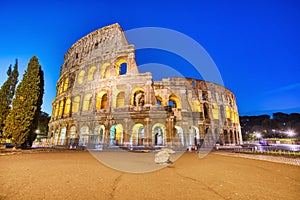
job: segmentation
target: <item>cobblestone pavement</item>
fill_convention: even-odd
[[[216,154],[228,156],[239,157],[251,159],[267,161],[272,162],[288,164],[293,165],[300,166],[300,159],[298,158],[290,158],[278,156],[263,155],[251,154],[238,153],[226,152],[214,152],[214,154]]]

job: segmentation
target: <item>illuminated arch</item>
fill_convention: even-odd
[[[127,73],[127,60],[125,59],[119,59],[116,63],[116,74],[119,75],[123,75]]]
[[[92,66],[89,70],[88,75],[88,80],[90,81],[94,80],[94,73],[96,69],[96,66]]]
[[[105,126],[103,125],[97,125],[94,130],[94,134],[98,136],[97,138],[97,142],[102,143],[104,142],[105,134]]]
[[[132,92],[131,101],[131,105],[136,106],[143,106],[144,104],[144,89],[142,88],[135,88]]]
[[[57,93],[62,94],[63,90],[63,83],[60,83],[59,88],[59,92]]]
[[[130,139],[130,145],[136,145],[134,146],[139,145],[137,146],[143,145],[144,139],[144,125],[140,123],[138,123],[134,125],[132,129],[132,133]]]
[[[163,104],[163,100],[158,94],[156,97],[157,105],[160,106],[165,106]]]
[[[89,127],[87,126],[83,126],[80,128],[79,141],[79,146],[86,146],[88,144],[89,132]]]
[[[200,140],[200,138],[199,129],[195,126],[190,126],[189,129],[189,145],[195,145],[199,144]]]
[[[226,118],[229,119],[231,118],[231,110],[228,105],[227,107],[226,105]]]
[[[169,98],[168,105],[174,108],[181,108],[181,104],[179,98],[174,94],[170,95]]]
[[[77,136],[76,131],[76,126],[74,125],[70,127],[70,134],[69,132],[70,136],[69,134],[70,147],[72,147],[76,145],[75,141],[76,143],[75,139],[79,137]]]
[[[59,107],[59,103],[57,103],[55,107],[55,117],[58,117]]]
[[[73,101],[72,106],[72,113],[77,113],[79,111],[80,101],[80,96],[76,96]]]
[[[62,116],[63,115],[64,101],[60,101],[59,106],[59,114],[57,115]]]
[[[81,73],[78,74],[78,79],[77,80],[78,84],[82,84],[84,79],[85,71],[83,70],[79,72]]]
[[[166,144],[166,129],[165,125],[164,125],[160,123],[157,123],[153,125],[152,130],[152,144],[155,145],[162,146]]]
[[[192,111],[195,112],[201,112],[201,105],[199,100],[195,100],[193,103],[192,107]]]
[[[219,119],[219,114],[218,105],[215,103],[212,104],[212,109],[213,119]]]
[[[107,93],[106,91],[102,91],[98,93],[96,99],[96,110],[105,109],[107,105],[108,98]]]
[[[63,127],[60,132],[59,137],[60,142],[59,145],[64,145],[65,144],[66,134],[66,127]]]
[[[122,145],[123,143],[123,126],[120,124],[115,124],[111,126],[110,131],[110,145]]]
[[[82,111],[87,111],[91,109],[91,100],[92,94],[86,94],[84,97],[82,109]]]
[[[63,91],[66,91],[68,88],[69,82],[69,78],[66,78],[64,82]]]
[[[179,126],[175,126],[176,131],[177,133],[175,137],[175,138],[179,139],[181,145],[184,146],[184,136],[183,129]]]
[[[69,97],[66,101],[64,110],[64,114],[66,115],[70,113],[71,101]]]
[[[105,74],[107,67],[111,65],[111,64],[107,62],[103,64],[101,68],[101,78],[105,78]]]

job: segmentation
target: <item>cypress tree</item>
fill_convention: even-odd
[[[12,72],[11,68],[11,64],[9,67],[7,73],[8,77],[7,79],[2,86],[0,90],[0,133],[2,137],[3,126],[4,128],[4,122],[6,118],[9,113],[10,107],[11,109],[11,105],[15,92],[15,88],[17,84],[18,80],[18,74],[19,76],[18,69],[18,61],[17,59]]]
[[[15,97],[12,103],[12,108],[9,113],[5,121],[5,125],[3,131],[5,136],[11,137],[12,142],[15,147],[18,148],[22,146],[27,147],[32,144],[32,143],[35,138],[35,130],[37,126],[38,118],[41,109],[42,101],[44,90],[44,81],[43,72],[36,56],[33,56],[30,60],[27,68],[25,72],[22,80],[18,86],[16,92]]]

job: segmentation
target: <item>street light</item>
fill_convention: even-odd
[[[296,134],[291,130],[289,130],[288,132],[287,130],[287,135],[290,137],[292,137]]]
[[[261,137],[261,133],[255,133],[256,138],[260,139]]]

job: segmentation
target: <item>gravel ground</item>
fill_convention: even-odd
[[[134,174],[118,171],[108,167],[100,162],[88,152],[76,152],[49,152],[10,154],[0,156],[0,199],[186,199],[265,199],[298,199],[300,194],[300,167],[298,166],[230,156],[226,156],[213,153],[199,160],[197,153],[186,153],[174,163],[154,172]],[[122,153],[121,157],[133,156]],[[130,163],[131,159],[122,159]]]

